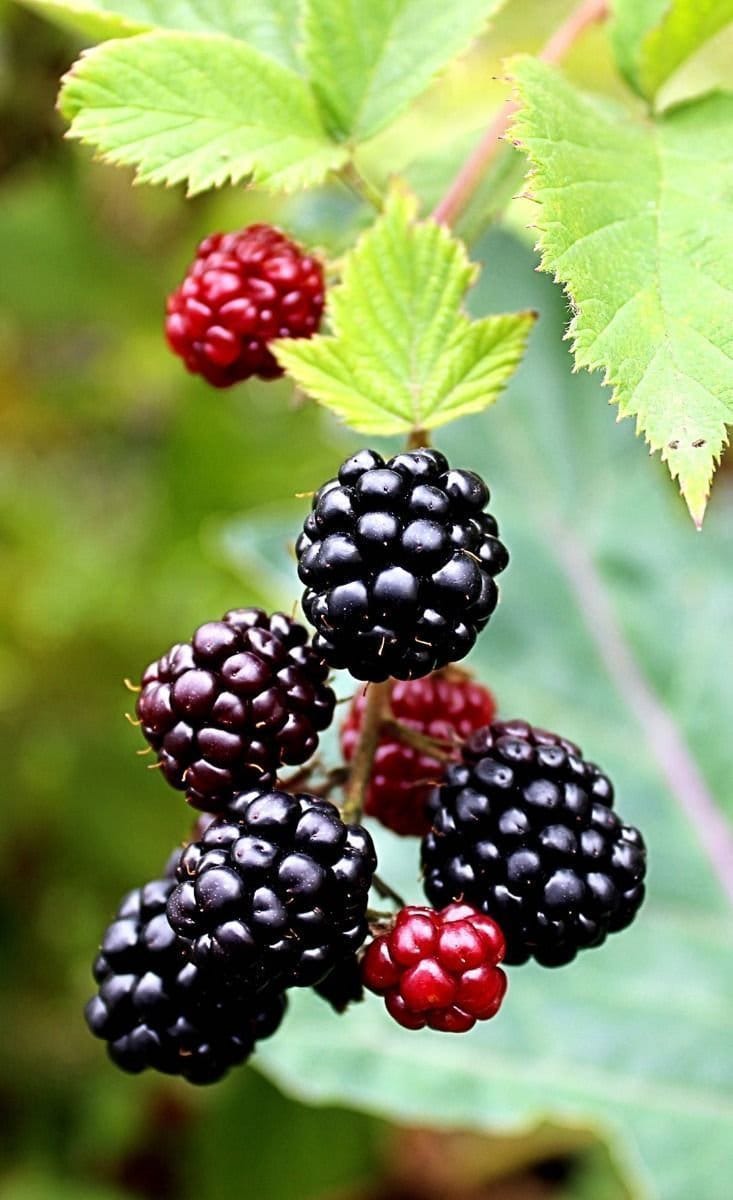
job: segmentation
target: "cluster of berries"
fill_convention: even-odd
[[[383,997],[388,1012],[403,1028],[463,1032],[498,1012],[507,984],[500,963],[558,966],[630,923],[644,898],[645,850],[640,834],[614,813],[612,784],[571,742],[519,721],[497,721],[493,696],[454,664],[468,653],[498,602],[496,579],[508,562],[483,480],[471,471],[451,468],[442,453],[425,447],[384,458],[362,449],[316,492],[296,548],[304,611],[316,634],[281,613],[239,608],[198,628],[189,642],[177,644],[142,674],[136,717],[166,780],[202,813],[191,841],[172,855],[163,877],[128,894],[105,934],[93,971],[99,988],[87,1007],[87,1022],[119,1066],[134,1073],[149,1067],[203,1084],[218,1079],[279,1028],[291,988],[313,988],[340,1013],[367,988]],[[275,374],[265,342],[283,332],[306,336],[317,327],[323,301],[321,269],[277,233],[254,226],[242,234],[206,240],[191,274],[169,305],[168,337],[190,366],[220,385],[257,373]],[[349,772],[339,768],[319,778],[318,735],[332,723],[336,700],[327,678],[332,667],[381,687],[377,709],[364,690],[355,696],[341,731],[342,756],[362,772],[367,750],[364,810],[398,835],[420,836],[424,889],[432,907],[403,906],[393,918],[368,908],[377,860],[371,836],[358,821],[349,783],[341,810],[326,797]],[[236,360],[226,332],[239,339]]]

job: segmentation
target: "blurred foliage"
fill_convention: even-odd
[[[309,1108],[287,1098],[249,1067],[205,1094],[168,1081],[120,1077],[85,1030],[80,1012],[90,989],[89,960],[104,923],[123,891],[159,871],[170,846],[185,836],[189,815],[135,754],[141,742],[123,719],[131,701],[121,682],[204,619],[238,603],[270,602],[282,593],[291,525],[282,521],[282,503],[327,475],[355,440],[314,407],[295,407],[284,385],[248,386],[220,396],[184,374],[161,341],[161,306],[203,233],[267,217],[338,253],[368,214],[337,185],[274,207],[261,196],[234,191],[186,202],[179,192],[130,188],[128,173],[98,166],[64,144],[53,106],[58,77],[79,49],[71,36],[0,0],[0,562],[0,720],[4,735],[4,819],[0,850],[0,932],[3,950],[0,1061],[0,1197],[4,1200],[124,1200],[133,1197],[383,1200],[625,1200],[633,1194],[608,1149],[586,1130],[541,1126],[529,1133],[491,1138],[401,1130],[346,1108]],[[621,502],[619,479],[645,454],[606,420],[609,460],[594,462],[602,503],[588,509],[587,525],[603,532],[603,564],[613,574],[632,642],[650,646],[645,665],[655,685],[675,705],[716,789],[731,770],[725,738],[710,736],[706,704],[730,713],[729,681],[721,676],[715,632],[725,611],[717,589],[705,594],[705,550],[675,550],[672,592],[663,589],[666,545],[635,534],[634,490]],[[563,0],[529,0],[504,9],[491,36],[373,145],[366,167],[378,180],[403,167],[430,198],[437,194],[493,108],[505,97],[499,58],[510,49],[535,49],[569,5]],[[595,672],[581,689],[537,616],[537,600],[512,590],[517,618],[505,627],[498,672],[509,702],[557,712],[597,731],[610,704]],[[534,420],[542,421],[544,385],[581,407],[565,363],[546,373],[542,355],[558,355],[556,329],[537,341],[535,374],[520,380],[516,399],[536,388]],[[547,412],[560,489],[570,506],[584,428],[562,449],[567,429]],[[591,48],[570,63],[577,80],[616,88],[605,50],[593,34]],[[689,552],[702,618],[676,625],[675,594]],[[637,764],[624,764],[629,727],[616,707],[604,743],[629,788]],[[706,675],[673,673],[664,639],[652,636],[655,622],[673,630],[688,659],[702,658]],[[537,533],[520,513],[511,532],[517,560],[536,553]],[[479,428],[491,451],[471,455],[479,467],[502,449],[493,415]],[[650,791],[648,820],[660,845],[665,814],[657,782]],[[505,487],[499,516],[538,482],[518,464],[517,495]],[[261,539],[264,505],[268,552],[241,543],[254,511]],[[485,193],[470,216],[475,229],[497,205],[497,187]],[[342,1024],[324,1008],[318,1021],[325,1039],[336,1038]],[[653,602],[648,597],[645,555],[655,557]],[[523,653],[523,682],[513,681],[507,662]],[[516,189],[510,151],[505,159],[506,196]],[[686,517],[664,501],[664,521],[682,525]],[[516,416],[511,454],[522,454],[521,418]],[[723,523],[731,508],[721,487],[716,503]],[[527,220],[521,203],[509,213],[513,227]],[[487,642],[483,668],[492,682],[492,646]],[[503,242],[504,265],[511,274],[514,252]],[[435,1172],[439,1158],[452,1164],[449,1176]],[[678,1131],[667,1124],[658,1136],[672,1142]],[[492,308],[497,296],[488,293],[477,312]],[[563,592],[550,600],[562,612]]]

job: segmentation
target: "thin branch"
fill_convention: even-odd
[[[400,910],[406,906],[403,898],[388,884],[378,876],[374,874],[372,882],[374,889],[381,898],[391,900]]]
[[[719,808],[673,717],[652,689],[638,666],[606,593],[593,561],[581,543],[564,529],[558,532],[555,543],[600,656],[612,681],[639,723],[670,791],[691,822],[724,892],[733,904],[733,829]]]
[[[340,177],[343,183],[360,199],[371,205],[377,212],[381,212],[384,206],[384,201],[380,192],[363,174],[357,166],[352,156],[340,172]]]
[[[342,807],[342,817],[345,822],[357,822],[361,819],[364,797],[371,774],[374,757],[378,743],[382,722],[389,709],[389,700],[391,689],[391,679],[381,683],[370,683],[368,687],[358,742],[352,761],[348,780],[344,789],[344,799]]]
[[[438,761],[452,761],[456,758],[457,748],[461,744],[458,738],[454,742],[448,739],[438,739],[422,733],[399,721],[392,719],[382,721],[382,731],[391,734],[404,744],[430,756]]]
[[[436,222],[449,226],[453,224],[466,207],[487,169],[500,149],[501,142],[518,107],[516,101],[507,101],[494,117],[479,142],[464,163],[434,210],[432,216]],[[607,0],[584,0],[551,36],[537,56],[540,60],[550,63],[556,63],[562,60],[585,30],[591,25],[605,20],[609,14]]]

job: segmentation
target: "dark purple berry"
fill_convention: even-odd
[[[471,736],[464,746],[462,764],[448,766],[443,784],[434,791],[427,807],[434,823],[421,844],[425,894],[437,908],[459,898],[497,920],[506,935],[508,964],[519,964],[532,957],[544,966],[559,966],[572,960],[580,948],[601,945],[608,933],[622,929],[632,921],[644,897],[646,853],[639,831],[623,824],[611,807],[614,789],[596,765],[584,761],[577,746],[546,731],[533,728],[523,721],[495,722]]]
[[[308,645],[307,631],[282,613],[269,616],[256,608],[229,611],[221,621],[208,622],[198,628],[190,642],[175,647],[145,671],[136,710],[145,736],[156,751],[166,780],[184,793],[191,804],[206,811],[222,811],[235,793],[275,774],[282,765],[299,765],[312,755],[318,744],[318,734],[331,723],[336,698],[326,683],[328,668],[319,654]]]
[[[333,667],[348,669],[356,678],[380,682],[391,675],[399,679],[419,678],[468,654],[499,600],[494,578],[508,565],[508,554],[498,538],[495,519],[482,511],[490,496],[485,484],[475,472],[450,469],[442,453],[424,449],[397,454],[386,463],[375,451],[362,450],[343,463],[336,478],[319,489],[296,546],[301,581],[306,585],[302,607],[317,631],[313,644]]]
[[[223,978],[236,979],[251,989],[314,985],[326,977],[337,965],[359,948],[367,933],[366,906],[376,859],[370,835],[359,826],[345,825],[334,805],[312,796],[260,789],[238,795],[225,814],[210,824],[199,841],[189,846],[182,856],[177,875],[179,883],[168,899],[168,917],[176,933],[188,943],[193,961],[203,969],[220,970]]]

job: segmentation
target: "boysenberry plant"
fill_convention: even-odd
[[[315,479],[298,527],[290,528],[303,617],[237,607],[220,619],[206,612],[190,640],[171,647],[133,683],[138,723],[165,781],[205,814],[161,878],[129,894],[104,936],[86,1020],[118,1065],[135,1073],[149,1067],[200,1083],[214,1082],[277,1031],[289,1000],[301,993],[265,1061],[285,1081],[321,1071],[324,1094],[352,1069],[362,1102],[441,1120],[472,1119],[471,1056],[421,1064],[393,1102],[368,1060],[382,1049],[358,1038],[374,1000],[356,1009],[364,988],[381,996],[398,1029],[379,1011],[379,1039],[416,1038],[463,1032],[493,1048],[501,1077],[488,1110],[496,1120],[531,1112],[531,1090],[502,1066],[501,1053],[550,1037],[556,974],[535,967],[568,967],[632,923],[644,899],[647,856],[642,834],[616,814],[612,782],[567,736],[546,732],[539,700],[518,720],[460,663],[480,639],[490,647],[504,570],[527,546],[514,545],[487,506],[510,514],[511,498],[493,496],[469,455],[455,461],[433,444],[443,427],[493,406],[523,358],[537,315],[532,309],[470,317],[465,301],[478,276],[469,247],[516,190],[534,214],[541,266],[564,287],[573,313],[567,331],[577,366],[602,371],[612,400],[666,463],[699,527],[733,413],[733,94],[685,84],[684,67],[733,21],[732,2],[585,0],[569,11],[537,54],[507,57],[507,101],[432,203],[403,173],[383,172],[370,148],[476,38],[490,34],[501,0],[255,0],[247,4],[157,4],[150,0],[33,0],[33,5],[98,40],[64,76],[58,103],[70,134],[108,162],[134,167],[139,183],[185,185],[188,196],[225,186],[283,197],[332,186],[355,199],[344,229],[332,231],[333,255],[295,231],[265,223],[209,234],[168,299],[164,334],[187,368],[218,389],[282,376],[359,436],[329,480]],[[675,1098],[644,1098],[645,1074],[617,1074],[618,1065],[653,1048],[619,1044],[614,1062],[598,1051],[585,1013],[597,1000],[592,969],[563,995],[575,1014],[588,1081],[581,1096],[543,1067],[562,1119],[589,1111],[625,1128],[654,1173],[660,1170],[647,1110]],[[669,768],[669,732],[636,683],[638,712],[729,898],[733,898],[733,838],[680,753]],[[581,38],[610,37],[619,75],[614,103],[577,88],[558,66]],[[343,1035],[322,1005],[318,1053],[309,1058],[307,1028],[313,991],[342,1015]],[[568,546],[568,570],[593,609],[594,577]],[[353,683],[338,750],[326,734],[348,677]],[[523,1020],[473,1028],[498,1014],[508,978]],[[532,658],[517,644],[513,667],[532,696]],[[420,870],[427,905],[406,904],[399,893]],[[600,605],[609,658],[621,656],[613,622]],[[613,959],[633,992],[636,949]],[[535,486],[519,451],[512,467],[520,489]],[[429,1114],[412,1104],[410,1088],[435,1098]],[[440,1098],[442,1075],[469,1098]],[[649,1036],[653,1042],[654,1009],[675,997],[649,997]],[[681,1174],[665,1197],[686,1195]],[[546,540],[558,537],[548,505]]]

